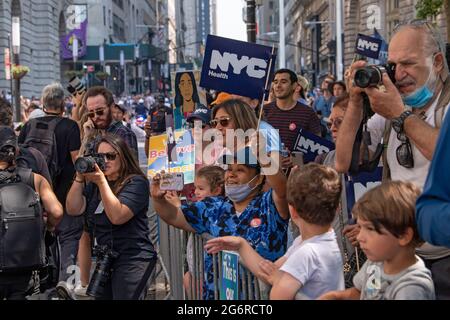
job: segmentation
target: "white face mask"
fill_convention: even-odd
[[[250,183],[256,178],[260,176],[258,175],[257,175],[247,183],[238,185],[225,185],[225,192],[226,196],[234,202],[240,202],[246,199],[254,189],[255,189],[260,185],[257,185],[253,187],[250,186]]]

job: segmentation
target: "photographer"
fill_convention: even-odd
[[[68,213],[75,216],[86,214],[89,221],[92,225],[93,235],[93,243],[97,243],[96,252],[103,251],[97,259],[97,269],[102,268],[111,274],[111,278],[103,279],[106,283],[105,287],[94,285],[100,274],[95,272],[87,291],[88,295],[92,295],[99,299],[109,299],[118,300],[143,298],[146,282],[154,266],[156,257],[154,249],[149,237],[147,218],[149,186],[148,182],[129,148],[121,138],[111,135],[104,135],[97,146],[95,158],[79,158],[76,165],[77,171],[76,177],[68,195],[66,204]]]
[[[144,129],[146,134],[145,145],[145,150],[147,157],[149,150],[149,140],[151,136],[163,134],[166,130],[166,115],[173,115],[173,110],[165,105],[165,98],[163,95],[159,95],[157,99],[157,104],[150,109],[148,116],[146,120]]]
[[[367,121],[367,129],[370,134],[371,143],[368,147],[372,154],[377,149],[383,152],[384,179],[389,179],[413,182],[418,188],[423,188],[426,177],[435,148],[441,123],[450,101],[448,93],[450,86],[449,70],[445,58],[444,48],[439,38],[439,33],[427,22],[417,20],[397,27],[389,45],[388,62],[395,65],[395,73],[391,76],[395,84],[387,74],[383,72],[381,81],[385,89],[380,89],[374,86],[363,89],[355,85],[355,72],[367,64],[361,61],[355,62],[346,73],[346,78],[350,96],[349,105],[342,124],[336,146],[336,169],[341,172],[347,172],[351,166],[353,145],[363,117],[363,93],[367,94],[371,108],[376,114]],[[450,279],[447,274],[450,263],[450,250],[425,244],[416,251],[424,260],[427,266],[432,272],[438,299],[450,298]]]

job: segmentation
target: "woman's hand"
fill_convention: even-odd
[[[100,187],[101,185],[105,183],[107,184],[107,180],[104,174],[101,170],[97,164],[95,164],[95,171],[90,173],[86,173],[82,175],[86,181],[91,182],[95,184]]]
[[[181,202],[180,198],[177,193],[176,191],[167,191],[167,194],[166,192],[165,197],[166,201],[172,205],[177,208],[181,208]]]
[[[160,175],[159,173],[153,177],[150,188],[150,194],[152,197],[153,198],[161,200],[165,198],[166,192],[161,190],[160,187],[161,174],[165,174],[163,170]]]
[[[241,248],[243,241],[246,241],[243,238],[234,236],[224,236],[226,237],[221,237],[212,239],[206,242],[205,248],[209,254],[214,254],[220,251],[224,250],[237,251]]]

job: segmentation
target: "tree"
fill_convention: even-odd
[[[419,0],[417,4],[416,3],[417,15],[416,13],[417,18],[421,19],[425,19],[429,17],[433,17],[434,18],[440,13],[442,9],[444,4],[444,0]]]

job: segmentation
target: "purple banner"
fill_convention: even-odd
[[[78,58],[85,56],[87,52],[87,19],[81,23],[79,29],[74,29],[66,35],[62,36],[60,40],[61,48],[61,55],[62,59],[73,59],[73,43],[75,38],[79,39],[78,40]]]

